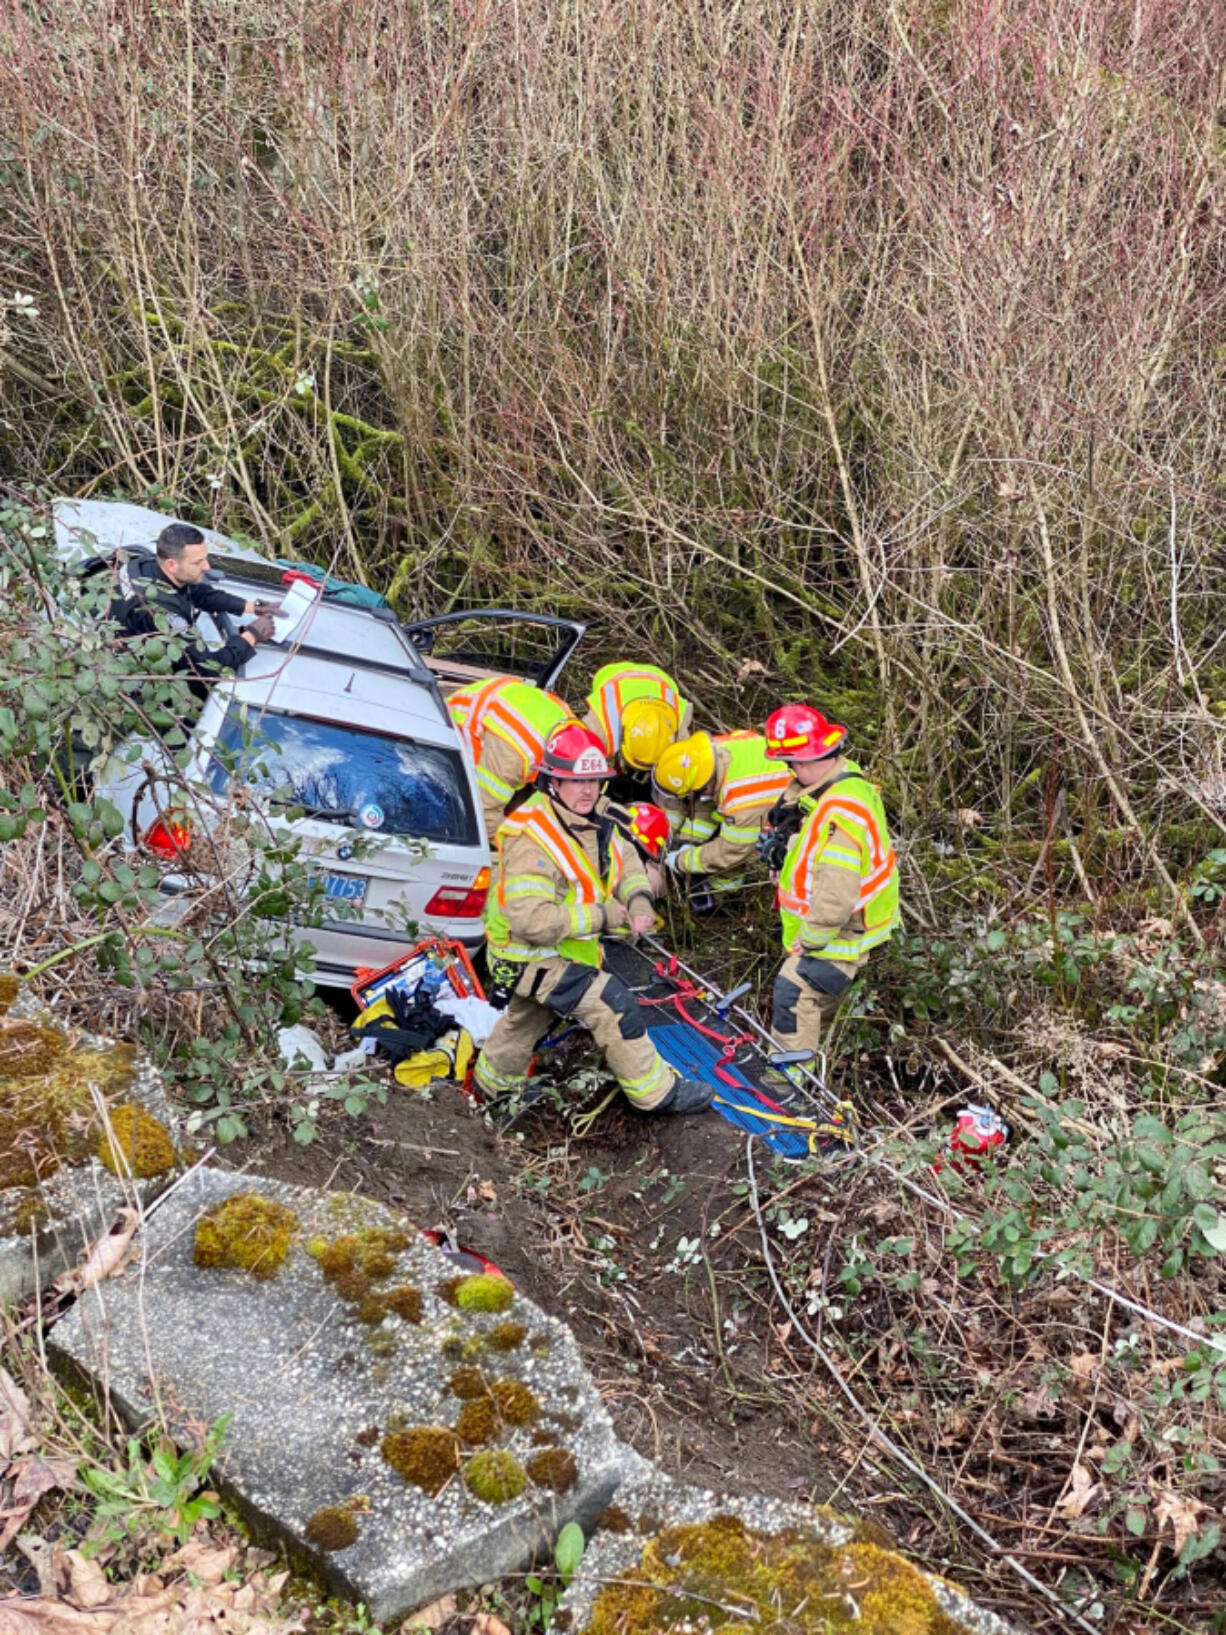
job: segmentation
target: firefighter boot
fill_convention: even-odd
[[[715,1088],[703,1081],[678,1077],[662,1102],[650,1110],[656,1113],[683,1114],[702,1112],[709,1108],[715,1095]]]

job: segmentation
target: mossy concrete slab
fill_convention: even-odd
[[[64,1025],[24,994],[0,1018],[0,1305],[25,1298],[73,1264],[82,1246],[107,1230],[124,1204],[146,1204],[172,1180],[178,1168],[176,1121],[161,1078],[150,1059],[132,1047]]]
[[[954,1584],[919,1570],[893,1549],[880,1528],[842,1517],[823,1508],[760,1496],[723,1495],[677,1483],[657,1473],[623,1487],[599,1521],[576,1575],[555,1616],[554,1629],[578,1635],[674,1635],[717,1624],[739,1635],[779,1616],[789,1629],[836,1635],[992,1635],[1015,1635],[1014,1627],[974,1603]]]
[[[105,1387],[130,1423],[143,1424],[163,1413],[177,1436],[230,1414],[217,1474],[259,1528],[275,1530],[297,1553],[307,1552],[332,1588],[366,1604],[375,1620],[386,1621],[448,1592],[522,1570],[570,1519],[590,1526],[619,1483],[650,1468],[618,1440],[567,1328],[506,1286],[456,1285],[457,1264],[390,1211],[368,1200],[205,1169],[188,1177],[155,1211],[145,1233],[143,1265],[88,1292],[50,1334],[51,1347]],[[499,1503],[473,1496],[469,1463],[480,1451],[491,1491],[523,1490]],[[440,1490],[430,1494],[394,1470],[384,1452]],[[465,1428],[489,1442],[458,1445],[453,1435],[463,1413]],[[276,1207],[262,1238],[261,1200]],[[283,1209],[296,1219],[287,1241]],[[476,1310],[452,1304],[478,1297]]]

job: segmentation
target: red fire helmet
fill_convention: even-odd
[[[666,850],[670,835],[670,825],[667,815],[659,806],[646,802],[635,802],[627,807],[631,835],[646,854],[653,860],[659,860]]]
[[[847,728],[828,720],[817,708],[802,703],[786,704],[773,712],[765,723],[766,753],[768,758],[790,761],[807,761],[824,759],[836,753],[847,735]]]
[[[553,730],[546,742],[541,767],[541,776],[548,779],[608,779],[611,775],[611,769],[600,738],[576,720],[570,720]]]

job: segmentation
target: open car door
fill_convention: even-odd
[[[454,611],[400,626],[437,679],[444,697],[463,686],[495,676],[510,676],[544,689],[551,689],[586,631],[586,625],[578,621],[510,609],[492,608]]]

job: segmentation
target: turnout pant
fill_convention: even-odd
[[[652,1044],[635,998],[617,977],[598,968],[553,957],[525,965],[514,992],[481,1051],[475,1071],[476,1083],[490,1096],[509,1095],[522,1089],[537,1044],[558,1017],[576,1020],[589,1029],[627,1097],[637,1108],[648,1110],[658,1105],[672,1088],[676,1075]]]
[[[855,976],[866,960],[845,961],[827,960],[817,953],[787,955],[774,981],[772,1034],[783,1051],[818,1050],[822,1031],[833,1019]]]

